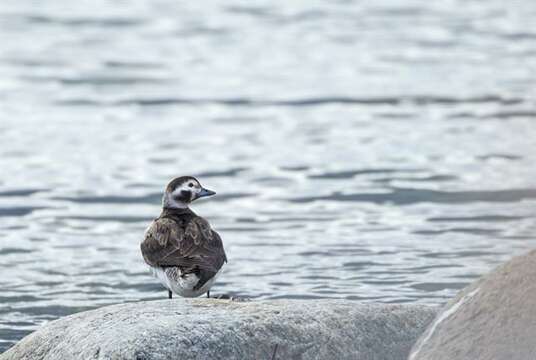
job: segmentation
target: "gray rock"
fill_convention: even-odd
[[[411,346],[436,314],[436,308],[414,305],[371,305],[339,300],[310,300],[304,301],[290,300],[240,302],[206,299],[176,299],[115,305],[76,314],[49,323],[23,339],[16,345],[0,356],[0,360],[31,359],[264,359],[271,360],[274,353],[276,359],[406,359]]]
[[[483,360],[521,360],[536,359],[536,250],[525,255],[515,258],[500,267],[465,289],[443,309],[412,349],[409,360],[456,360],[460,359]]]

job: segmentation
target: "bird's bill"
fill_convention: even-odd
[[[199,198],[211,196],[216,194],[217,193],[211,190],[205,189],[207,188],[202,188],[200,192],[198,193],[197,198]]]

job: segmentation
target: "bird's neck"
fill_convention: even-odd
[[[170,195],[166,193],[163,197],[162,201],[163,207],[164,209],[168,208],[169,209],[189,209],[189,204],[184,202],[173,199]]]
[[[186,220],[196,216],[196,214],[191,210],[188,207],[184,208],[174,208],[164,207],[159,217],[162,218],[169,218],[173,219],[178,222],[182,223]]]

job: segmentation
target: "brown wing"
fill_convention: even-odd
[[[223,263],[227,261],[222,242],[218,234],[211,229],[207,221],[200,217],[196,216],[190,220],[185,230],[182,230],[175,221],[167,218],[160,218],[155,220],[146,231],[144,240],[141,245],[141,250],[145,261],[152,266],[178,266],[186,268],[193,268],[197,266],[202,270],[216,272],[222,267]]]

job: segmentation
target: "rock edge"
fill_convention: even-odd
[[[437,313],[437,308],[419,305],[365,304],[359,302],[340,300],[283,300],[240,302],[207,299],[176,299],[113,305],[68,316],[49,323],[27,336],[0,356],[0,360],[73,359],[249,359],[271,359],[274,354],[276,359],[368,359],[397,360],[406,359],[411,347]]]

